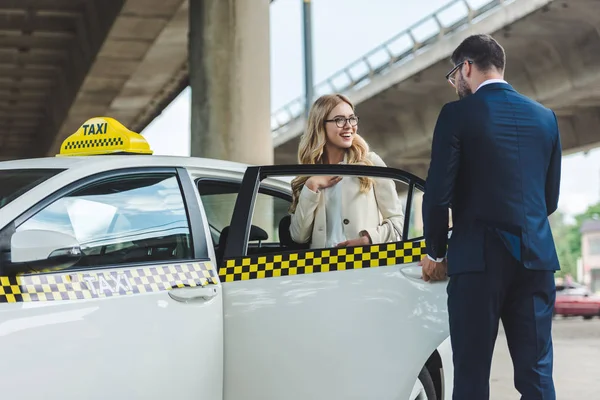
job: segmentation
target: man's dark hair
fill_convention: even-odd
[[[499,71],[503,71],[505,67],[506,59],[504,50],[500,44],[489,35],[480,34],[467,37],[454,51],[451,58],[452,63],[456,65],[467,60],[472,60],[481,72],[488,72],[492,67],[496,67]]]

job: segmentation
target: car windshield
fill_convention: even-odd
[[[12,201],[41,183],[46,180],[62,171],[61,169],[16,169],[12,170],[0,170],[0,209]]]

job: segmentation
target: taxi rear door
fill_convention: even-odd
[[[206,241],[209,234],[199,203],[200,199],[186,170],[177,168],[135,168],[100,174],[72,184],[49,196],[4,229],[0,235],[4,256],[0,281],[0,381],[6,398],[101,399],[168,398],[187,399],[222,399],[222,298],[221,289]],[[51,258],[44,259],[38,255],[51,250]]]
[[[416,202],[422,197],[423,181],[415,176],[392,168],[349,165],[255,166],[247,170],[238,194],[219,276],[223,285],[225,322],[225,399],[320,399],[343,398],[409,399],[420,371],[448,335],[445,282],[427,283],[422,280],[418,261],[423,257],[424,241],[416,222],[421,214]],[[277,191],[276,177],[312,176],[317,174],[343,176],[342,181],[360,176],[374,178],[377,185],[396,185],[405,196],[402,241],[358,247],[312,249],[284,240],[287,213],[281,202],[286,196]],[[274,208],[268,219],[264,201],[259,208],[258,199],[271,191]],[[274,240],[250,241],[260,231],[272,231]],[[355,216],[343,215],[344,224],[350,223]],[[289,184],[287,184],[287,202],[291,201]]]

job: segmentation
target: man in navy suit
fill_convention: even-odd
[[[548,218],[557,208],[561,169],[561,147],[557,119],[553,111],[520,94],[504,80],[505,50],[489,35],[476,35],[466,38],[451,55],[454,67],[446,77],[455,88],[460,100],[443,105],[433,135],[432,152],[423,203],[423,214],[427,256],[421,262],[425,281],[449,279],[447,291],[450,331],[455,370],[453,400],[489,400],[489,381],[492,357],[500,320],[504,328],[514,368],[515,386],[525,400],[556,398],[552,373],[553,353],[551,330],[555,291],[554,272],[560,269]],[[452,234],[448,240],[449,207],[452,211]]]

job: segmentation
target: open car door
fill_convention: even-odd
[[[446,302],[446,282],[426,283],[421,279],[421,268],[417,264],[424,255],[424,242],[419,221],[424,182],[418,177],[394,168],[352,165],[255,166],[247,170],[239,189],[219,274],[223,286],[225,347],[225,399],[319,399],[346,398],[409,399],[420,372],[437,348],[449,336]],[[291,202],[290,177],[336,174],[350,180],[361,176],[373,178],[376,185],[393,182],[405,212],[400,241],[347,248],[316,248],[291,242],[286,227],[287,209],[282,213],[281,198]],[[277,241],[258,245],[249,239],[258,228],[274,231]],[[279,193],[276,208],[257,204],[257,196],[270,192]]]

